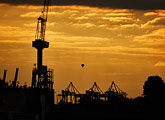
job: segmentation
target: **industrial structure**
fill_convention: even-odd
[[[57,103],[60,104],[67,104],[65,103],[73,104],[77,104],[96,103],[111,102],[115,97],[115,99],[117,98],[119,99],[126,98],[127,94],[127,93],[122,91],[115,83],[113,80],[110,86],[107,91],[103,92],[99,86],[98,86],[96,82],[95,81],[91,88],[85,91],[85,94],[81,94],[75,86],[74,86],[72,82],[69,83],[68,87],[64,90],[62,90],[62,93],[57,95]]]
[[[105,113],[109,112],[107,115],[114,110],[121,109],[125,108],[127,101],[127,96],[126,92],[124,92],[116,85],[113,80],[111,84],[107,91],[103,92],[96,82],[87,90],[83,94],[79,92],[79,90],[74,86],[72,82],[70,82],[66,89],[62,90],[61,94],[57,94],[57,104],[54,104],[54,98],[55,100],[54,94],[55,94],[53,86],[54,82],[53,81],[53,69],[48,68],[46,65],[43,65],[43,51],[45,48],[49,48],[49,43],[45,37],[46,29],[46,25],[48,17],[48,13],[51,0],[44,0],[44,5],[41,16],[38,17],[37,22],[37,27],[36,32],[35,39],[32,43],[32,47],[36,48],[37,52],[37,64],[34,64],[34,67],[32,71],[32,77],[31,86],[28,88],[26,84],[21,86],[18,81],[18,76],[19,68],[16,68],[15,76],[14,77],[10,84],[6,80],[7,70],[4,70],[3,78],[0,78],[0,120],[49,120],[54,116],[58,118],[64,117],[65,118],[72,115],[76,112],[77,116],[80,117],[79,114],[81,114],[81,118],[85,112],[88,117],[90,112],[95,115],[104,111]],[[81,68],[85,66],[85,64],[81,64]],[[129,103],[130,106],[133,105]],[[102,115],[99,116],[103,117]]]
[[[127,94],[127,93],[123,91],[116,85],[114,81],[112,81],[111,86],[107,89],[109,90],[105,91],[105,101],[111,101],[114,97],[117,98],[126,98]]]
[[[48,113],[52,110],[50,109],[54,106],[54,102],[53,75],[53,69],[48,68],[47,66],[43,65],[43,49],[49,47],[49,43],[45,39],[46,26],[48,14],[48,12],[50,4],[50,0],[44,0],[44,5],[41,16],[39,16],[37,24],[36,34],[35,37],[35,41],[32,42],[32,47],[36,48],[37,50],[37,65],[35,64],[33,69],[32,72],[32,80],[30,88],[29,86],[28,88],[26,84],[24,85],[19,85],[19,83],[17,80],[18,76],[19,68],[16,68],[15,76],[12,82],[7,82],[6,79],[7,70],[4,70],[4,74],[2,79],[0,79],[0,119],[5,120],[11,119],[12,120],[44,120],[48,117]]]
[[[73,104],[77,104],[78,102],[78,97],[79,99],[81,94],[80,93],[73,84],[71,81],[68,86],[65,90],[62,90],[62,93],[57,95],[57,103],[62,104],[69,103]]]
[[[50,0],[44,0],[44,7],[42,13],[42,14],[38,19],[36,33],[35,37],[35,41],[32,42],[32,47],[35,47],[37,50],[37,68],[35,65],[32,73],[32,86],[33,88],[37,87],[40,88],[44,88],[52,90],[53,88],[53,71],[52,69],[48,69],[46,65],[45,67],[43,64],[43,50],[44,48],[48,48],[49,46],[49,42],[45,40],[46,25],[48,16],[48,12],[50,3]]]
[[[19,68],[16,68],[15,76],[13,80],[13,82],[12,80],[10,85],[6,80],[7,70],[4,70],[3,78],[1,79],[0,77],[0,86],[1,90],[3,88],[10,88],[8,87],[13,88],[18,88],[18,83],[20,82],[17,81]]]

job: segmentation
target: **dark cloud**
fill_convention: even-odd
[[[108,8],[116,8],[133,9],[146,10],[161,9],[165,9],[165,0],[52,0],[52,5],[79,5],[95,7]],[[17,5],[24,4],[36,5],[40,5],[44,2],[41,0],[0,0],[0,3],[5,3]]]

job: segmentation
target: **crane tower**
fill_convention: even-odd
[[[32,41],[32,47],[35,47],[37,50],[37,66],[35,66],[32,72],[32,87],[35,88],[35,87],[47,89],[53,89],[53,71],[52,69],[48,69],[46,65],[45,67],[43,64],[42,56],[44,47],[45,48],[48,48],[49,46],[49,42],[45,40],[46,25],[48,16],[48,12],[51,1],[52,0],[44,0],[44,5],[41,16],[38,17],[37,27],[36,32],[35,39],[36,40]]]

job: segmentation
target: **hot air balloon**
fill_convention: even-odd
[[[85,65],[83,64],[81,64],[82,69]]]

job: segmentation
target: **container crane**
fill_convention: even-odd
[[[107,91],[105,91],[105,100],[107,101],[111,101],[113,98],[115,101],[120,98],[121,99],[122,98],[126,98],[127,94],[127,93],[123,91],[116,85],[114,81],[112,81],[111,85]]]
[[[76,99],[80,98],[81,94],[80,96],[80,93],[73,84],[71,81],[70,83],[66,89],[64,90],[62,90],[62,94],[58,94],[57,99],[57,103],[68,103],[77,104],[78,102],[78,100]],[[58,98],[60,98],[60,102],[58,102]],[[70,97],[70,101],[69,99]]]
[[[44,88],[53,89],[53,83],[52,79],[53,75],[52,77],[53,70],[49,69],[47,69],[47,66],[43,66],[42,55],[43,50],[44,48],[48,48],[49,46],[49,42],[45,40],[46,25],[48,17],[48,12],[51,1],[52,0],[44,0],[44,5],[41,16],[38,17],[37,28],[36,30],[35,41],[32,41],[32,47],[35,47],[37,50],[37,67],[35,66],[34,70],[33,68],[32,77],[32,85],[33,89],[35,87]]]

